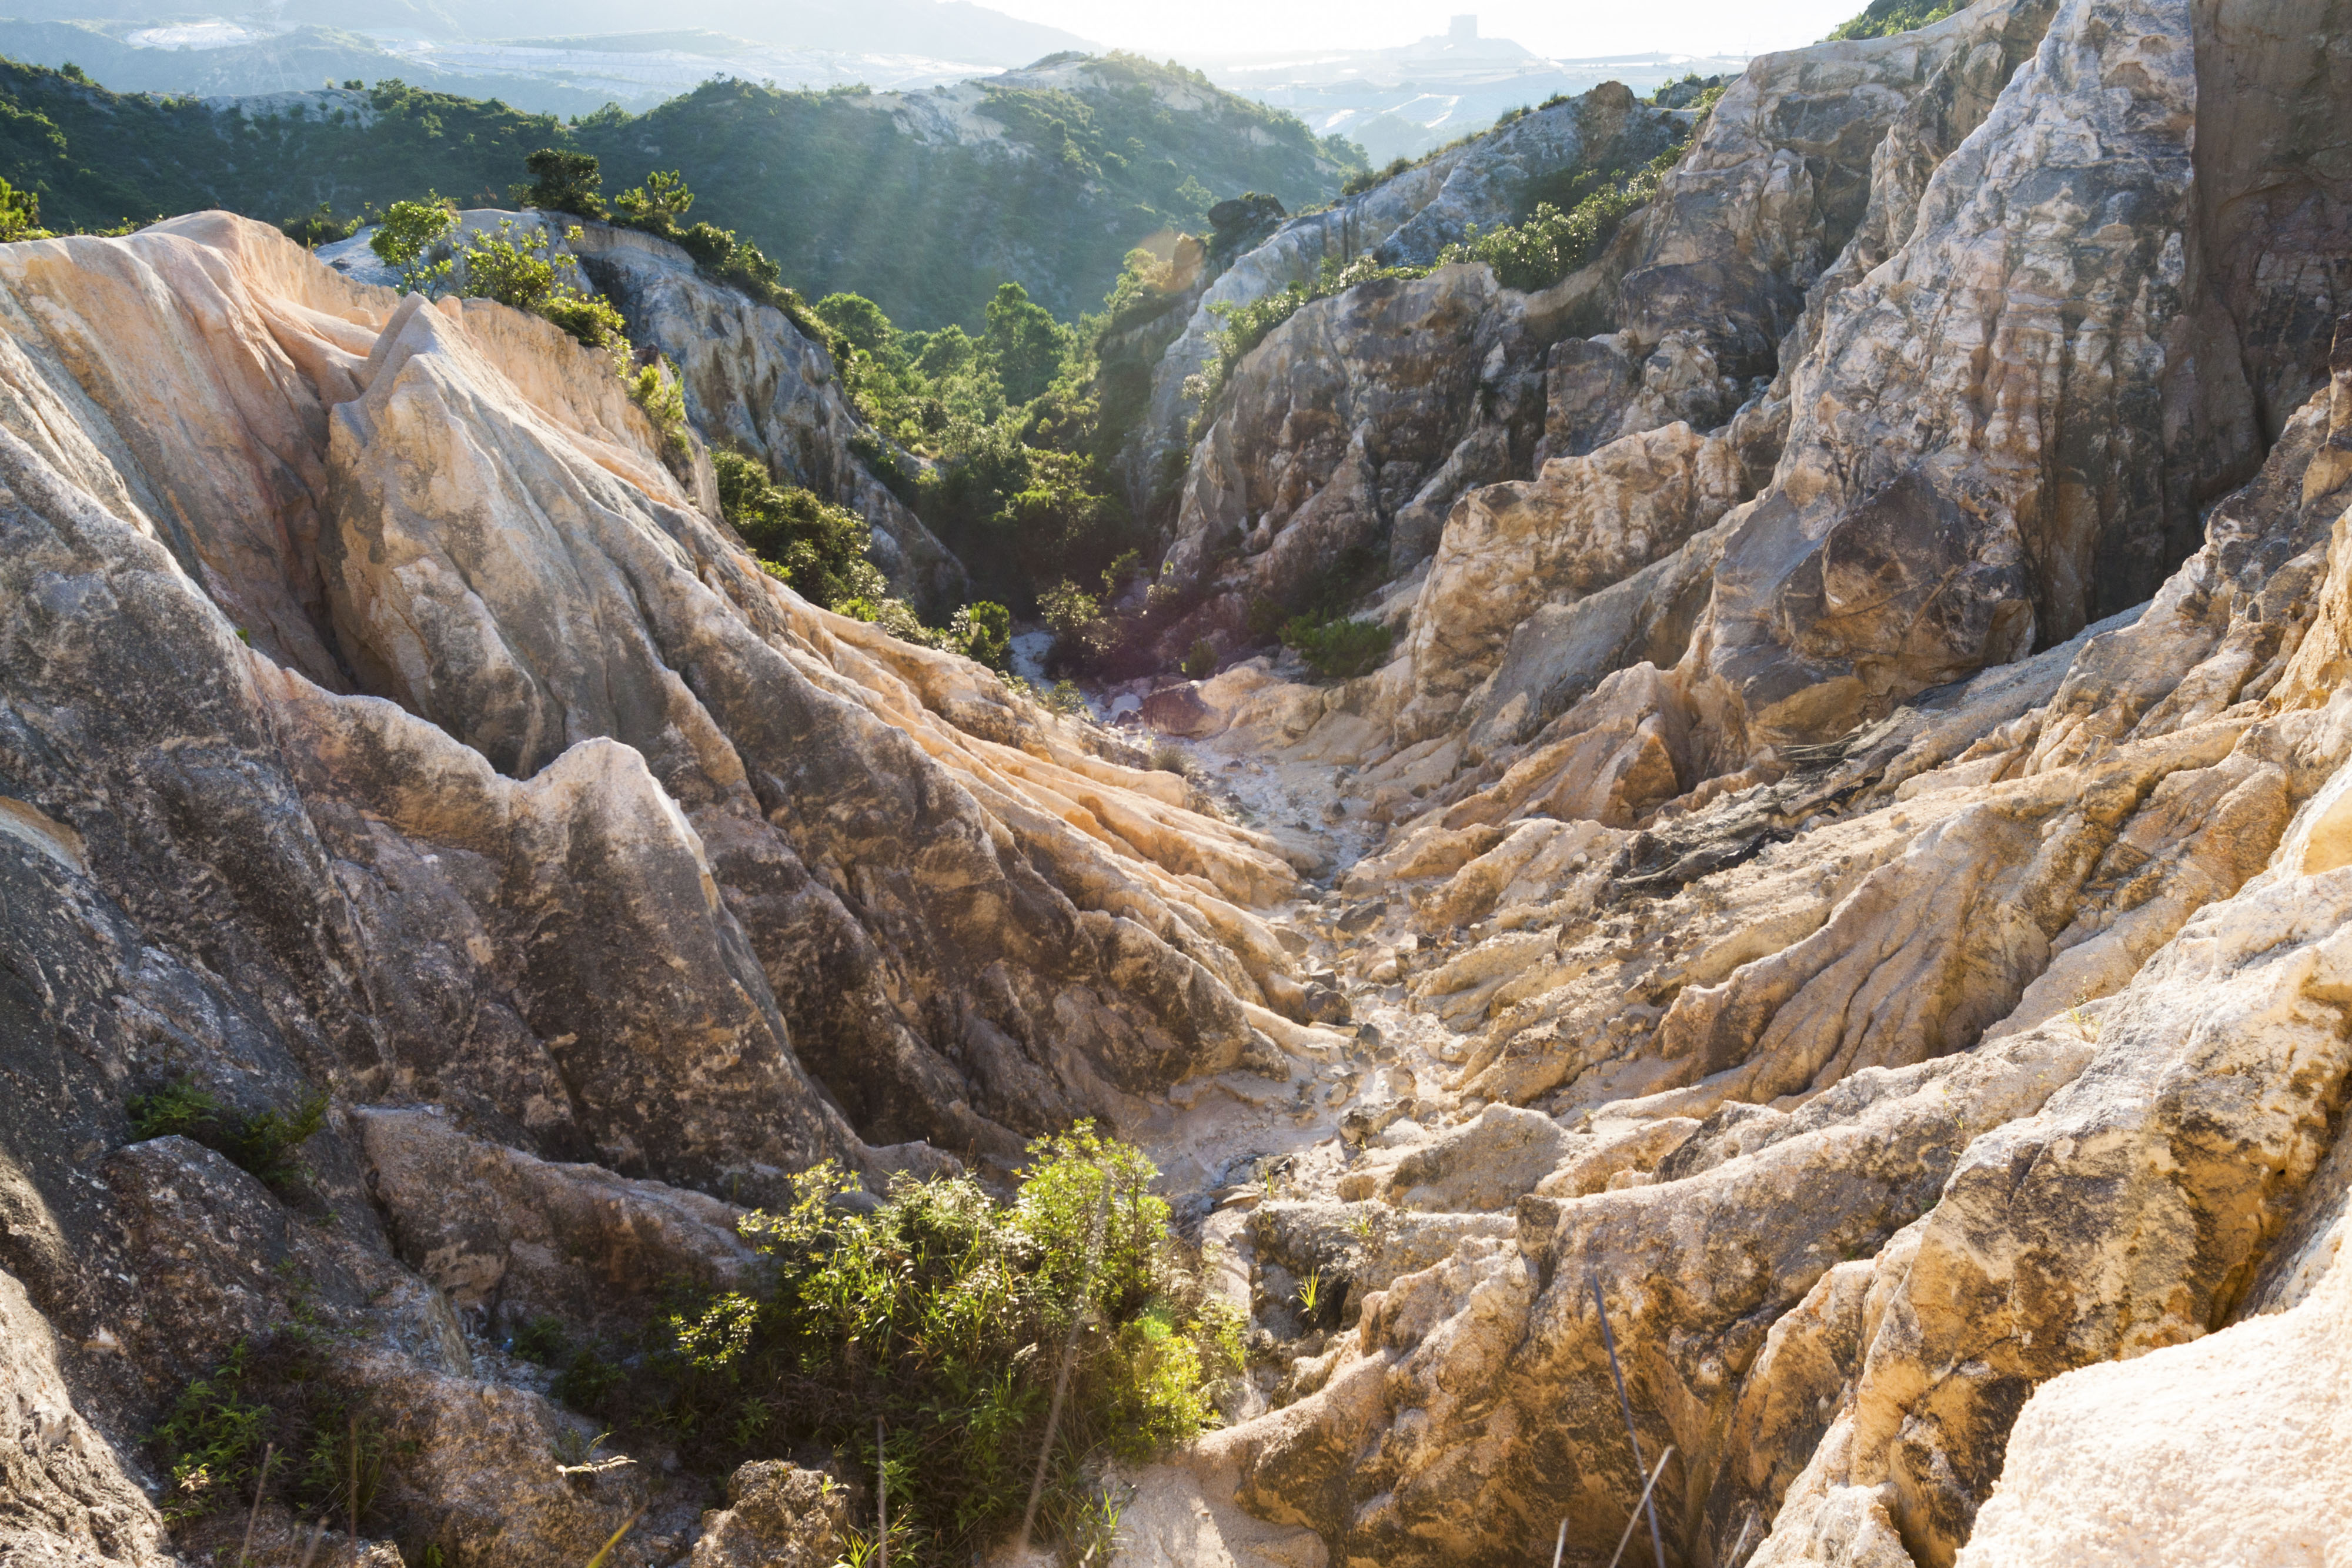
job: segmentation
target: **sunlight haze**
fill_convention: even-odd
[[[1447,30],[1449,7],[1400,0],[1207,0],[1183,7],[1086,0],[1001,0],[992,9],[1086,36],[1107,46],[1181,57],[1219,57],[1276,50],[1391,47]],[[1749,55],[1813,43],[1860,8],[1860,0],[1805,0],[1763,6],[1733,0],[1663,0],[1648,5],[1544,4],[1530,0],[1461,6],[1477,15],[1481,35],[1512,40],[1539,54],[1569,58],[1635,52]]]

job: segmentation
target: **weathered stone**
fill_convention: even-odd
[[[1458,721],[1461,695],[1489,676],[1513,631],[1542,605],[1571,604],[1634,575],[1714,524],[1743,498],[1741,475],[1726,441],[1700,435],[1686,423],[1674,423],[1622,438],[1581,457],[1554,457],[1536,480],[1477,489],[1456,503],[1417,600],[1406,653],[1412,661],[1413,696],[1397,720],[1400,734],[1418,738]]]
[[[830,1476],[780,1461],[754,1461],[737,1468],[728,1481],[729,1508],[706,1514],[691,1556],[692,1568],[830,1568],[839,1555],[850,1520],[848,1491]]]
[[[741,1210],[701,1193],[620,1177],[593,1166],[555,1164],[464,1134],[445,1113],[425,1109],[366,1109],[357,1113],[372,1196],[386,1213],[393,1243],[400,1258],[493,1335],[547,1313],[562,1318],[577,1330],[626,1332],[675,1284],[733,1290],[756,1283],[758,1258],[734,1231]]]
[[[1181,331],[1153,367],[1150,412],[1120,461],[1137,511],[1145,511],[1149,487],[1164,462],[1191,444],[1185,434],[1199,407],[1184,383],[1206,367],[1222,323],[1213,308],[1243,306],[1314,279],[1327,262],[1343,266],[1368,255],[1386,265],[1430,266],[1447,245],[1465,238],[1471,226],[1489,229],[1517,217],[1524,193],[1537,181],[1570,179],[1579,169],[1639,168],[1685,133],[1689,116],[1641,104],[1620,84],[1607,83],[1564,103],[1548,105],[1320,211],[1292,219],[1235,260],[1202,291]]]
[[[1140,712],[1144,722],[1157,733],[1193,738],[1212,733],[1219,727],[1215,712],[1203,698],[1197,683],[1187,683],[1160,688],[1145,697]]]

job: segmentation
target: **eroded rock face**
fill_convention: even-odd
[[[858,457],[852,444],[866,431],[844,392],[824,347],[805,338],[782,312],[699,277],[691,257],[675,245],[648,235],[588,221],[552,225],[539,214],[478,209],[461,214],[452,241],[508,225],[527,234],[547,234],[550,253],[577,259],[586,284],[603,293],[622,310],[634,343],[666,354],[681,374],[690,424],[706,440],[763,460],[774,476],[858,512],[874,528],[870,555],[897,591],[937,617],[966,598],[963,568]],[[367,247],[375,231],[371,227],[320,250],[320,258],[356,281],[390,287],[397,278]]]
[[[1744,497],[1743,476],[1727,438],[1702,435],[1679,421],[1616,440],[1585,456],[1561,456],[1547,461],[1536,480],[1479,488],[1458,501],[1416,601],[1406,654],[1411,660],[1414,695],[1398,718],[1399,733],[1417,737],[1443,729],[1458,716],[1461,695],[1492,674],[1507,641],[1539,607],[1570,605],[1633,576],[1717,522]]]
[[[17,1379],[42,1411],[52,1364],[100,1442],[32,1448],[8,1549],[77,1541],[131,1563],[162,1550],[133,1454],[179,1383],[303,1309],[373,1348],[341,1369],[375,1406],[455,1439],[383,1506],[403,1541],[439,1540],[462,1563],[584,1562],[634,1503],[557,1480],[520,1501],[508,1471],[541,1461],[571,1419],[529,1388],[485,1387],[465,1322],[402,1259],[441,1285],[589,1320],[613,1303],[571,1260],[597,1256],[625,1278],[656,1258],[740,1268],[721,1206],[648,1176],[768,1199],[793,1172],[829,1157],[873,1177],[1017,1153],[1023,1134],[1089,1113],[1118,1118],[1174,1077],[1230,1066],[1257,1041],[1244,1011],[1286,982],[1287,955],[1252,915],[1297,880],[1273,840],[1189,811],[1183,781],[1108,761],[979,669],[812,610],[754,567],[657,456],[656,435],[601,362],[540,321],[479,301],[430,305],[344,281],[261,225],[201,214],[121,240],[39,241],[1,253],[0,855],[6,965],[0,1261],[61,1347]],[[125,1101],[182,1077],[243,1113],[292,1111],[316,1088],[338,1106],[305,1149],[302,1205],[182,1138],[131,1144]],[[434,1100],[447,1127],[386,1145],[344,1107]],[[434,1207],[415,1188],[456,1176],[490,1212]]]
[[[1305,307],[1271,334],[1238,370],[1223,412],[1204,437],[1187,479],[1170,559],[1180,580],[1205,580],[1219,550],[1245,556],[1236,597],[1253,591],[1288,604],[1309,595],[1352,557],[1358,575],[1390,559],[1391,527],[1413,506],[1445,507],[1461,489],[1516,472],[1530,453],[1540,416],[1541,381],[1530,371],[1546,343],[1523,309],[1496,308],[1503,294],[1485,267],[1457,264],[1420,280],[1377,282]],[[1474,423],[1492,434],[1482,444],[1465,434]],[[1454,462],[1463,446],[1477,446],[1477,455]]]
[[[1843,256],[1767,267],[1756,313],[1786,356],[1776,382],[1713,434],[1622,428],[1645,392],[1624,342],[1571,339],[1552,350],[1545,441],[1587,463],[1638,439],[1721,443],[1729,501],[1696,528],[1576,576],[1591,524],[1569,510],[1512,533],[1541,483],[1474,491],[1456,507],[1394,664],[1280,727],[1288,756],[1364,762],[1340,791],[1399,820],[1344,883],[1421,937],[1381,970],[1449,1033],[1430,1127],[1365,1120],[1341,1169],[1260,1239],[1260,1270],[1337,1256],[1317,1206],[1438,1209],[1463,1229],[1449,1256],[1387,1279],[1335,1350],[1304,1339],[1271,1410],[1204,1444],[1258,1518],[1317,1531],[1336,1561],[1444,1563],[1540,1558],[1564,1517],[1571,1548],[1605,1561],[1639,1487],[1592,1302],[1598,1281],[1647,1456],[1675,1448],[1660,1500],[1669,1552],[1686,1563],[1906,1564],[2151,1558],[2228,1533],[2262,1507],[2295,1524],[2242,1526],[2289,1557],[2335,1541],[2332,1385],[2309,1423],[2189,1417],[2170,1388],[2247,1389],[2333,1322],[2352,1162],[2339,1132],[2352,1081],[2336,964],[2344,812],[2352,362],[2307,339],[2276,355],[2242,329],[2330,298],[2329,261],[2237,271],[2260,246],[2221,240],[2206,204],[2244,204],[2273,165],[2224,123],[2264,124],[2273,148],[2330,134],[2278,118],[2277,81],[2321,81],[2273,53],[2320,10],[2247,26],[2207,7],[1975,7],[1868,144]],[[1450,1186],[1444,1151],[1472,1145],[1508,1105],[1543,1124]],[[2290,231],[2334,209],[2315,179],[2280,186]],[[1424,725],[1398,722],[1418,678],[1452,682]],[[1307,711],[1292,689],[1255,678],[1250,712]],[[2294,413],[2263,413],[2263,381],[2312,390]],[[1639,524],[1646,515],[1621,496],[1591,514]],[[1558,1151],[1550,1171],[1519,1168],[1535,1141]]]
[[[2011,30],[2025,36],[2028,49],[2050,11],[2049,0],[1996,0],[1919,30],[1759,57],[1727,90],[1690,151],[1664,179],[1657,202],[1646,213],[1620,290],[1619,324],[1641,344],[1656,344],[1679,329],[1699,332],[1725,373],[1739,379],[1773,375],[1781,340],[1797,322],[1807,290],[1853,238],[1873,200],[1875,157],[1888,131],[1949,63],[1973,55]]]
[[[1185,434],[1199,407],[1183,384],[1207,366],[1221,323],[1213,307],[1245,305],[1315,277],[1327,258],[1342,265],[1369,255],[1387,266],[1427,266],[1474,225],[1486,230],[1518,218],[1535,182],[1570,177],[1579,169],[1639,169],[1687,132],[1689,114],[1640,104],[1622,84],[1607,83],[1565,103],[1549,105],[1319,212],[1295,218],[1240,256],[1201,292],[1189,319],[1152,371],[1150,413],[1120,461],[1139,513],[1160,467],[1189,444]]]

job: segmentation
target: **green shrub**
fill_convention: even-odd
[[[299,1146],[321,1129],[329,1102],[324,1095],[310,1092],[290,1114],[269,1108],[254,1113],[237,1113],[189,1079],[181,1078],[131,1100],[126,1106],[134,1142],[177,1134],[217,1152],[272,1188],[284,1193],[299,1189],[310,1174],[299,1156]]]
[[[1213,1423],[1212,1385],[1239,1366],[1239,1322],[1205,1296],[1177,1254],[1148,1160],[1082,1123],[1068,1134],[1034,1142],[1013,1203],[1001,1207],[971,1178],[893,1178],[886,1202],[864,1214],[838,1200],[858,1186],[828,1164],[796,1177],[790,1207],[746,1216],[739,1227],[773,1270],[760,1289],[695,1294],[662,1316],[641,1364],[609,1395],[600,1414],[656,1427],[698,1466],[714,1471],[815,1443],[871,1471],[877,1416],[886,1426],[893,1522],[905,1521],[908,1562],[963,1563],[1021,1516],[1045,1433],[1055,1382],[1069,1353],[1069,1395],[1048,1459],[1046,1518],[1068,1521],[1087,1489],[1087,1469],[1103,1456],[1138,1463]]]
[[[311,212],[281,221],[278,226],[289,238],[311,249],[351,237],[363,225],[364,219],[356,215],[347,220],[335,218],[331,203],[323,201]]]
[[[398,287],[402,293],[432,289],[446,277],[453,265],[449,258],[433,254],[457,224],[457,213],[446,199],[429,194],[425,201],[396,201],[386,209],[370,242],[370,250],[399,274]]]
[[[676,232],[676,221],[691,210],[695,198],[679,171],[662,172],[649,172],[644,185],[622,192],[613,202],[621,221],[632,226],[667,236]]]
[[[1328,678],[1348,679],[1368,674],[1386,661],[1394,635],[1389,627],[1379,622],[1301,616],[1287,621],[1281,628],[1281,642],[1299,653],[1311,668]]]
[[[877,603],[888,596],[883,573],[865,556],[872,536],[864,519],[845,508],[822,501],[808,490],[775,484],[761,463],[730,451],[712,452],[722,514],[770,570],[814,604],[845,612],[852,602]]]
[[[964,655],[1000,672],[1009,669],[1011,652],[1011,615],[1003,605],[982,600],[958,610],[949,624],[950,645]]]
[[[39,198],[37,193],[17,188],[4,178],[0,178],[0,243],[50,237],[39,225]]]
[[[1549,202],[1539,203],[1523,223],[1481,233],[1474,226],[1464,242],[1446,247],[1440,262],[1477,261],[1491,266],[1504,287],[1528,292],[1549,287],[1589,263],[1613,236],[1625,217],[1654,197],[1668,156],[1630,178],[1590,192],[1565,213]]]
[[[1179,670],[1188,677],[1196,680],[1203,680],[1214,674],[1218,660],[1217,651],[1213,643],[1204,637],[1195,640],[1180,662]]]
[[[532,1319],[516,1331],[509,1339],[508,1351],[517,1358],[544,1366],[560,1366],[567,1361],[572,1348],[569,1336],[561,1319],[548,1314]]]
[[[555,248],[559,235],[541,226],[519,226],[512,219],[502,219],[495,231],[478,231],[468,236],[457,261],[463,264],[459,291],[467,297],[489,298],[550,320],[585,346],[625,352],[628,347],[625,320],[614,305],[580,287],[577,259]],[[562,234],[563,240],[577,241],[582,231],[575,225]],[[675,429],[683,435],[683,403],[678,408]]]
[[[1962,7],[1968,0],[1872,0],[1864,11],[1829,33],[1829,41],[1874,38],[1924,26],[1945,18]]]
[[[1040,614],[1049,628],[1064,635],[1077,634],[1097,620],[1100,612],[1100,603],[1095,596],[1065,579],[1039,595]]]
[[[602,176],[599,160],[593,155],[543,146],[529,154],[525,165],[534,178],[530,184],[515,186],[511,193],[519,203],[545,212],[560,212],[602,220],[608,213],[601,194]]]

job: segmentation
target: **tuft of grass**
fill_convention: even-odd
[[[395,1448],[361,1396],[338,1385],[332,1356],[314,1335],[289,1328],[258,1343],[240,1343],[220,1366],[187,1385],[151,1437],[171,1479],[162,1508],[167,1521],[183,1522],[260,1495],[275,1498],[298,1513],[314,1513],[321,1520],[363,1519],[371,1510]],[[278,1461],[262,1472],[273,1452]]]
[[[1189,779],[1195,779],[1200,767],[1191,755],[1174,745],[1163,742],[1155,746],[1151,755],[1150,765],[1153,769],[1171,773]]]

